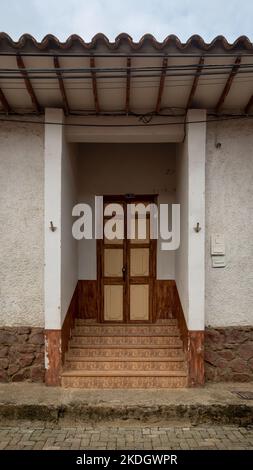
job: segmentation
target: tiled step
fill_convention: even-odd
[[[151,328],[170,326],[177,326],[177,321],[175,318],[171,318],[164,320],[160,320],[155,323],[126,323],[118,322],[112,323],[108,322],[102,323],[98,323],[92,319],[90,320],[85,320],[81,318],[77,318],[75,321],[75,326],[83,326],[92,327],[96,326],[103,329],[108,326],[114,328],[119,326],[121,327],[125,327],[129,328],[130,327],[139,328],[146,327]]]
[[[94,347],[90,346],[76,346],[71,345],[69,349],[68,355],[73,356],[90,358],[99,357],[103,358],[112,357],[116,357],[120,359],[125,358],[159,358],[178,357],[182,357],[182,350],[181,346],[175,347],[166,346],[162,347],[152,346],[139,346],[131,347],[122,345],[106,346],[98,346]]]
[[[73,332],[74,335],[79,336],[93,335],[104,336],[128,335],[139,336],[151,336],[155,335],[162,336],[170,335],[170,336],[179,334],[179,330],[177,325],[147,325],[120,325],[86,325],[76,326]]]
[[[143,372],[137,371],[109,371],[111,372],[85,371],[74,370],[72,371],[66,371],[62,373],[62,386],[65,387],[99,389],[106,389],[123,388],[132,389],[161,388],[182,388],[187,386],[187,374],[183,371],[147,371]]]
[[[187,386],[187,366],[178,327],[177,321],[172,318],[167,320],[160,321],[154,324],[142,323],[131,324],[115,323],[97,323],[93,320],[76,320],[72,338],[69,343],[69,347],[65,359],[64,370],[62,374],[62,386],[91,389],[111,389],[115,388],[130,389],[163,388],[181,388]]]
[[[119,336],[121,335],[113,336],[90,336],[73,336],[70,342],[71,346],[76,346],[89,345],[96,346],[94,345],[108,346],[115,345],[119,346],[123,345],[132,346],[149,346],[149,347],[153,345],[158,346],[167,346],[182,347],[182,342],[178,336],[142,336]]]
[[[113,370],[118,371],[152,371],[169,371],[185,371],[185,363],[184,359],[175,360],[175,359],[151,359],[147,360],[142,358],[138,360],[119,360],[115,357],[108,359],[98,359],[88,360],[83,358],[79,359],[72,356],[71,359],[68,358],[65,364],[65,369],[68,370],[100,371],[109,371]]]

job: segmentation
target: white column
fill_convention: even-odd
[[[45,330],[61,329],[61,176],[62,156],[63,134],[63,129],[62,125],[52,124],[45,124],[45,151],[44,166],[45,184],[44,205],[45,209],[44,224],[44,229],[45,251],[44,258],[45,262],[44,273],[44,294],[45,316]],[[56,123],[63,123],[64,119],[63,111],[60,109],[46,109],[45,114],[45,122]],[[56,229],[53,232],[50,227],[51,220]]]
[[[205,166],[206,144],[206,110],[190,110],[187,115],[188,167],[188,218],[189,224],[188,231],[188,274],[189,296],[188,330],[204,330],[205,321],[205,223]],[[197,232],[193,229],[197,226],[199,222],[201,230]]]
[[[205,288],[205,164],[206,142],[206,110],[189,110],[186,121],[186,133],[184,142],[179,148],[177,159],[177,201],[180,205],[181,213],[181,239],[180,246],[176,253],[176,282],[178,291],[185,317],[186,322],[189,330],[196,331],[204,330],[204,310]],[[199,222],[200,231],[196,233],[195,228]]]

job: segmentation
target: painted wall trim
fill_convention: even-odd
[[[45,207],[44,226],[44,240],[45,244],[44,263],[44,296],[45,330],[56,330],[61,328],[61,165],[62,155],[63,129],[61,125],[51,125],[45,124],[45,144],[44,157],[45,165],[44,170],[45,184],[44,203]],[[63,123],[64,117],[62,109],[45,109],[45,121],[50,122]],[[50,227],[51,220],[56,230],[52,231]]]

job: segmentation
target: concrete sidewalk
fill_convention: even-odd
[[[253,424],[253,400],[245,400],[236,396],[233,391],[253,391],[253,383],[248,384],[236,383],[207,384],[202,388],[195,389],[147,390],[95,390],[65,389],[58,387],[47,387],[43,384],[24,383],[0,384],[0,417],[1,421],[13,419],[38,420],[57,422],[68,419],[72,422],[78,422],[124,420],[132,420],[144,422],[175,422],[182,421],[197,425],[203,423],[248,425]]]

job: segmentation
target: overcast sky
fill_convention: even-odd
[[[239,35],[247,35],[252,41],[253,37],[252,21],[253,17],[253,0],[123,0],[1,0],[0,30],[6,32],[16,40],[24,33],[31,33],[36,39],[40,40],[49,32],[64,40],[72,33],[78,33],[88,42],[97,32],[103,32],[112,40],[121,32],[126,32],[132,36],[134,40],[139,40],[144,33],[152,33],[158,40],[162,40],[169,34],[175,34],[183,41],[187,40],[192,34],[200,34],[206,41],[210,41],[216,36],[223,33],[229,41],[234,41]]]

